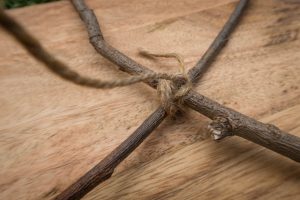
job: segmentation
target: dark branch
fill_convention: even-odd
[[[149,73],[154,73],[153,71],[143,66],[122,53],[110,45],[105,41],[102,33],[97,19],[93,11],[94,10],[89,9],[83,0],[71,0],[74,7],[77,11],[85,25],[87,30],[90,42],[96,50],[96,51],[119,67],[119,70],[126,72],[130,74],[137,74],[139,75]],[[147,82],[151,87],[156,88],[157,84],[157,80],[150,80]]]
[[[295,161],[300,162],[300,138],[296,136],[286,133],[275,126],[270,124],[265,124],[258,121],[254,119],[244,115],[232,109],[226,107],[200,94],[193,92],[191,92],[183,98],[184,102],[191,108],[206,116],[211,119],[219,117],[225,118],[229,122],[230,130],[225,130],[231,132],[231,134],[239,136],[265,147],[289,158]]]
[[[114,170],[119,164],[121,162],[136,149],[151,132],[164,120],[167,115],[163,108],[159,107],[156,111],[151,114],[139,127],[135,132],[134,132],[124,141],[115,149],[100,162],[77,181],[56,197],[57,200],[73,199],[79,199],[82,197],[103,181],[107,180],[112,174]]]
[[[230,17],[221,30],[208,49],[196,65],[196,66],[191,69],[188,74],[191,80],[191,81],[195,83],[203,74],[210,65],[225,45],[229,39],[230,34],[231,34],[238,23],[241,16],[247,5],[249,0],[240,0],[235,9],[232,13]]]

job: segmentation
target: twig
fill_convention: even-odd
[[[232,109],[226,107],[200,94],[191,91],[184,97],[183,101],[191,108],[200,113],[213,120],[219,117],[226,119],[230,128],[225,131],[230,133],[232,135],[236,135],[242,137],[255,143],[263,146],[278,153],[287,157],[295,161],[300,162],[300,138],[296,136],[292,135],[281,130],[275,126],[270,124],[265,124],[258,121],[254,119],[244,115]]]
[[[241,18],[242,14],[246,7],[249,1],[250,0],[240,0],[235,9],[232,13],[228,20],[225,24],[222,29],[214,40],[213,42],[205,53],[197,63],[196,66],[189,70],[188,74],[191,80],[191,81],[195,83],[201,77],[208,67],[213,61],[225,45],[229,39],[229,35],[231,34],[238,23],[240,18]]]
[[[192,108],[210,118],[214,119],[218,117],[222,117],[228,121],[229,129],[232,133],[250,140],[291,158],[296,161],[300,162],[300,145],[299,147],[300,142],[299,138],[283,132],[274,126],[261,123],[255,120],[223,106],[201,95],[191,92],[183,99],[185,103]],[[107,157],[78,181],[58,196],[58,199],[76,199],[81,197],[93,188],[99,183],[110,177],[113,172],[113,169],[124,159],[150,134],[152,130],[160,124],[166,116],[165,112],[162,108],[158,108],[135,132]],[[99,45],[103,47],[102,51],[109,52],[111,53],[105,54],[107,58],[112,60],[117,64],[120,60],[114,58],[120,56],[124,62],[121,69],[129,73],[140,74],[151,71],[143,67],[139,69],[139,64],[135,64],[133,60],[126,62],[129,58],[114,49],[105,43],[101,34],[101,36],[103,41]],[[147,83],[154,87],[156,86],[155,80],[147,82]],[[90,10],[82,10],[82,12],[91,13]],[[90,37],[91,41],[99,35]],[[199,77],[200,71],[197,75],[195,79]],[[206,61],[208,65],[211,61]],[[244,3],[247,1],[239,1]],[[6,25],[5,28],[10,29]],[[202,71],[204,67],[200,67]],[[109,48],[107,51],[104,49]],[[212,58],[207,60],[213,60]]]
[[[55,198],[58,200],[62,200],[71,199],[69,200],[79,199],[82,197],[103,181],[107,180],[112,174],[115,168],[142,143],[145,138],[164,120],[167,115],[163,108],[159,107],[156,111],[151,114],[131,135],[116,148],[100,162],[90,170],[83,176],[73,184]]]
[[[92,44],[96,51],[119,67],[119,70],[126,72],[130,74],[140,74],[138,75],[149,73],[154,73],[153,71],[143,66],[130,58],[111,46],[105,41],[102,33],[97,19],[93,11],[94,10],[89,9],[83,0],[71,0],[72,3],[80,16],[86,27],[88,34],[90,43]],[[158,82],[157,78],[153,80],[146,81],[144,82],[148,83],[151,87],[156,88]]]

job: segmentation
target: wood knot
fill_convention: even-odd
[[[228,136],[232,136],[232,127],[228,119],[224,117],[219,116],[215,118],[214,118],[212,122],[209,124],[208,129],[211,134],[212,138],[215,140],[220,140]]]
[[[280,129],[274,125],[272,124],[266,124],[267,127],[270,133],[270,134],[273,138],[278,140],[279,139],[283,136],[281,133]]]

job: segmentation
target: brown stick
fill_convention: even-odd
[[[102,33],[97,19],[93,11],[94,10],[89,9],[83,0],[71,0],[74,7],[77,11],[85,25],[88,33],[90,43],[92,44],[96,51],[106,58],[110,61],[117,65],[119,70],[126,72],[130,74],[137,74],[139,75],[149,73],[154,73],[153,71],[143,66],[130,58],[111,46],[105,41]],[[158,81],[157,79],[146,81],[150,86],[156,88]]]
[[[221,117],[226,119],[230,127],[228,131],[232,134],[242,137],[255,143],[263,146],[280,154],[290,158],[295,161],[300,162],[300,138],[296,136],[286,133],[275,126],[270,124],[265,124],[258,121],[254,119],[244,115],[232,109],[226,107],[200,94],[193,92],[189,92],[183,99],[186,105],[202,114],[211,119],[214,119],[218,117]]]
[[[188,74],[191,80],[191,81],[195,83],[205,72],[208,67],[213,61],[225,45],[229,39],[229,35],[231,34],[238,23],[240,18],[241,18],[242,14],[246,7],[249,1],[250,0],[240,0],[235,9],[232,13],[228,20],[225,24],[222,29],[214,40],[213,42],[205,53],[197,63],[189,72]]]
[[[132,134],[99,163],[73,184],[55,198],[60,200],[71,199],[69,200],[79,199],[82,197],[103,181],[107,180],[112,174],[114,170],[119,164],[121,162],[136,149],[151,132],[165,119],[167,115],[163,108],[159,107],[156,111],[151,114]]]

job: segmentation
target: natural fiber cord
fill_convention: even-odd
[[[37,39],[30,34],[19,24],[15,20],[5,13],[3,9],[0,8],[0,24],[18,40],[28,52],[38,60],[43,63],[51,71],[62,78],[77,84],[80,85],[93,88],[98,88],[102,89],[120,87],[126,86],[151,79],[155,79],[159,80],[158,90],[158,94],[160,95],[162,104],[166,111],[171,114],[175,112],[176,109],[175,102],[181,97],[189,91],[190,85],[187,76],[185,72],[183,60],[179,55],[174,53],[164,54],[155,54],[142,51],[141,54],[149,56],[158,57],[169,57],[176,58],[180,65],[181,74],[177,75],[173,75],[164,73],[149,73],[144,75],[140,75],[132,76],[128,78],[117,80],[112,80],[108,81],[99,79],[95,79],[81,75],[59,60],[53,56],[41,45]],[[184,79],[186,83],[181,87],[175,87],[174,81],[175,82]]]

